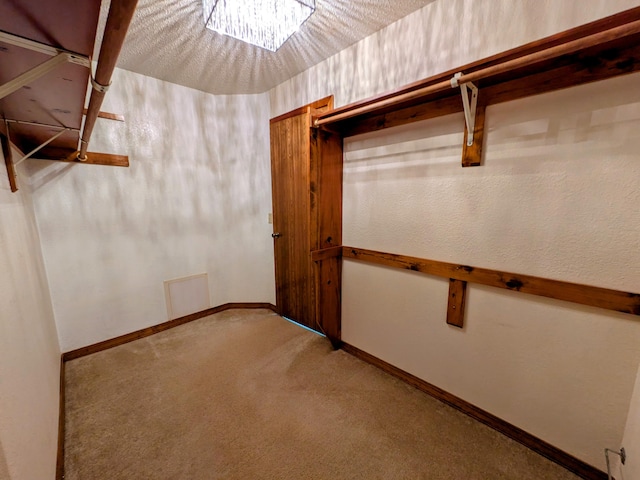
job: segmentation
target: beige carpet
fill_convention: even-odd
[[[344,352],[332,350],[327,340],[288,322],[268,310],[231,310],[109,350],[66,363],[66,480],[123,479],[462,479],[577,479],[572,474],[500,434]]]

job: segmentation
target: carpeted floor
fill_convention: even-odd
[[[222,479],[431,479],[489,480],[505,479],[530,480],[579,478],[513,441],[343,351],[333,351],[327,340],[292,324],[267,310],[230,310],[115,348],[66,363],[66,433],[65,480]]]

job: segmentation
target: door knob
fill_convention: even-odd
[[[275,240],[275,238],[279,238],[281,235],[282,234],[278,232],[276,233],[272,233],[271,237],[272,236]]]

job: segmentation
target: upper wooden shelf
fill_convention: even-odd
[[[67,62],[9,95],[0,99],[0,117],[13,121],[10,126],[12,142],[23,152],[28,152],[47,141],[63,127],[70,129],[48,144],[39,152],[41,158],[59,158],[76,149],[82,124],[83,110],[89,80],[90,70],[82,65]],[[55,0],[44,2],[37,0],[23,0],[19,2],[0,2],[0,32],[13,35],[58,49],[74,52],[85,57],[90,57],[93,51],[100,10],[100,0],[87,0],[80,2],[73,0]],[[44,53],[0,40],[0,86],[49,59]]]
[[[101,0],[87,0],[80,2],[72,0],[20,0],[0,3],[0,140],[11,190],[17,192],[16,165],[29,158],[114,166],[128,166],[128,157],[94,152],[87,156],[88,143],[98,116],[123,121],[121,116],[100,112],[100,106],[111,82],[111,77],[129,25],[137,5],[137,0],[111,0],[97,63],[95,77],[91,76],[91,61],[100,12]],[[88,108],[84,109],[88,86],[92,88]],[[21,157],[14,162],[13,151],[17,151]]]
[[[462,72],[459,84],[471,82],[478,88],[478,111],[484,113],[484,106],[508,101],[635,72],[640,70],[640,6],[504,52],[411,84],[394,91],[322,113],[314,117],[314,126],[340,133],[344,137],[464,111],[460,88],[452,88],[451,80],[457,72]]]

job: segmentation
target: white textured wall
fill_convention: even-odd
[[[631,480],[640,479],[640,368],[639,368],[628,416],[622,445],[624,446],[627,456],[627,460],[624,466],[622,466],[623,473],[615,478],[623,480]],[[617,445],[614,445],[613,449],[617,449]]]
[[[272,117],[278,115],[333,93],[336,106],[340,106],[391,90],[406,84],[459,66],[638,5],[638,0],[436,0],[430,4],[344,50],[336,55],[283,83],[270,91]]]
[[[66,351],[166,321],[163,280],[208,272],[212,305],[248,301],[274,302],[273,253],[267,214],[271,211],[268,95],[216,96],[117,69],[102,110],[126,115],[126,124],[99,119],[89,150],[130,155],[130,168],[62,164],[50,162],[31,163],[35,188],[34,199],[62,350]]]
[[[637,75],[488,108],[485,166],[463,170],[459,165],[462,119],[456,115],[385,132],[354,137],[345,142],[344,244],[630,291],[640,291],[640,212],[634,207],[640,200],[635,180],[640,177],[640,161],[635,145],[640,139],[640,92]],[[448,281],[345,261],[343,339],[467,400],[603,469],[603,448],[620,446],[640,356],[640,321],[635,317],[477,286],[468,289],[466,328],[463,332],[445,324]]]
[[[19,167],[20,191],[11,194],[4,166],[4,160],[0,152],[0,445],[0,478],[14,480],[50,480],[54,478],[57,448],[60,352],[40,246],[40,242],[30,195],[28,181],[23,168]]]
[[[345,140],[344,215],[344,244],[636,292],[640,291],[640,195],[636,181],[640,176],[640,160],[637,147],[640,137],[640,78],[636,75],[488,108],[484,167],[461,169],[462,115],[456,115]],[[446,326],[447,280],[345,260],[343,275],[343,339],[456,395],[604,470],[604,447],[618,448],[621,444],[640,357],[640,323],[636,317],[479,286],[469,286],[465,330]],[[351,102],[636,5],[637,1],[503,1],[439,0],[271,91],[272,116],[334,92],[337,106]]]

